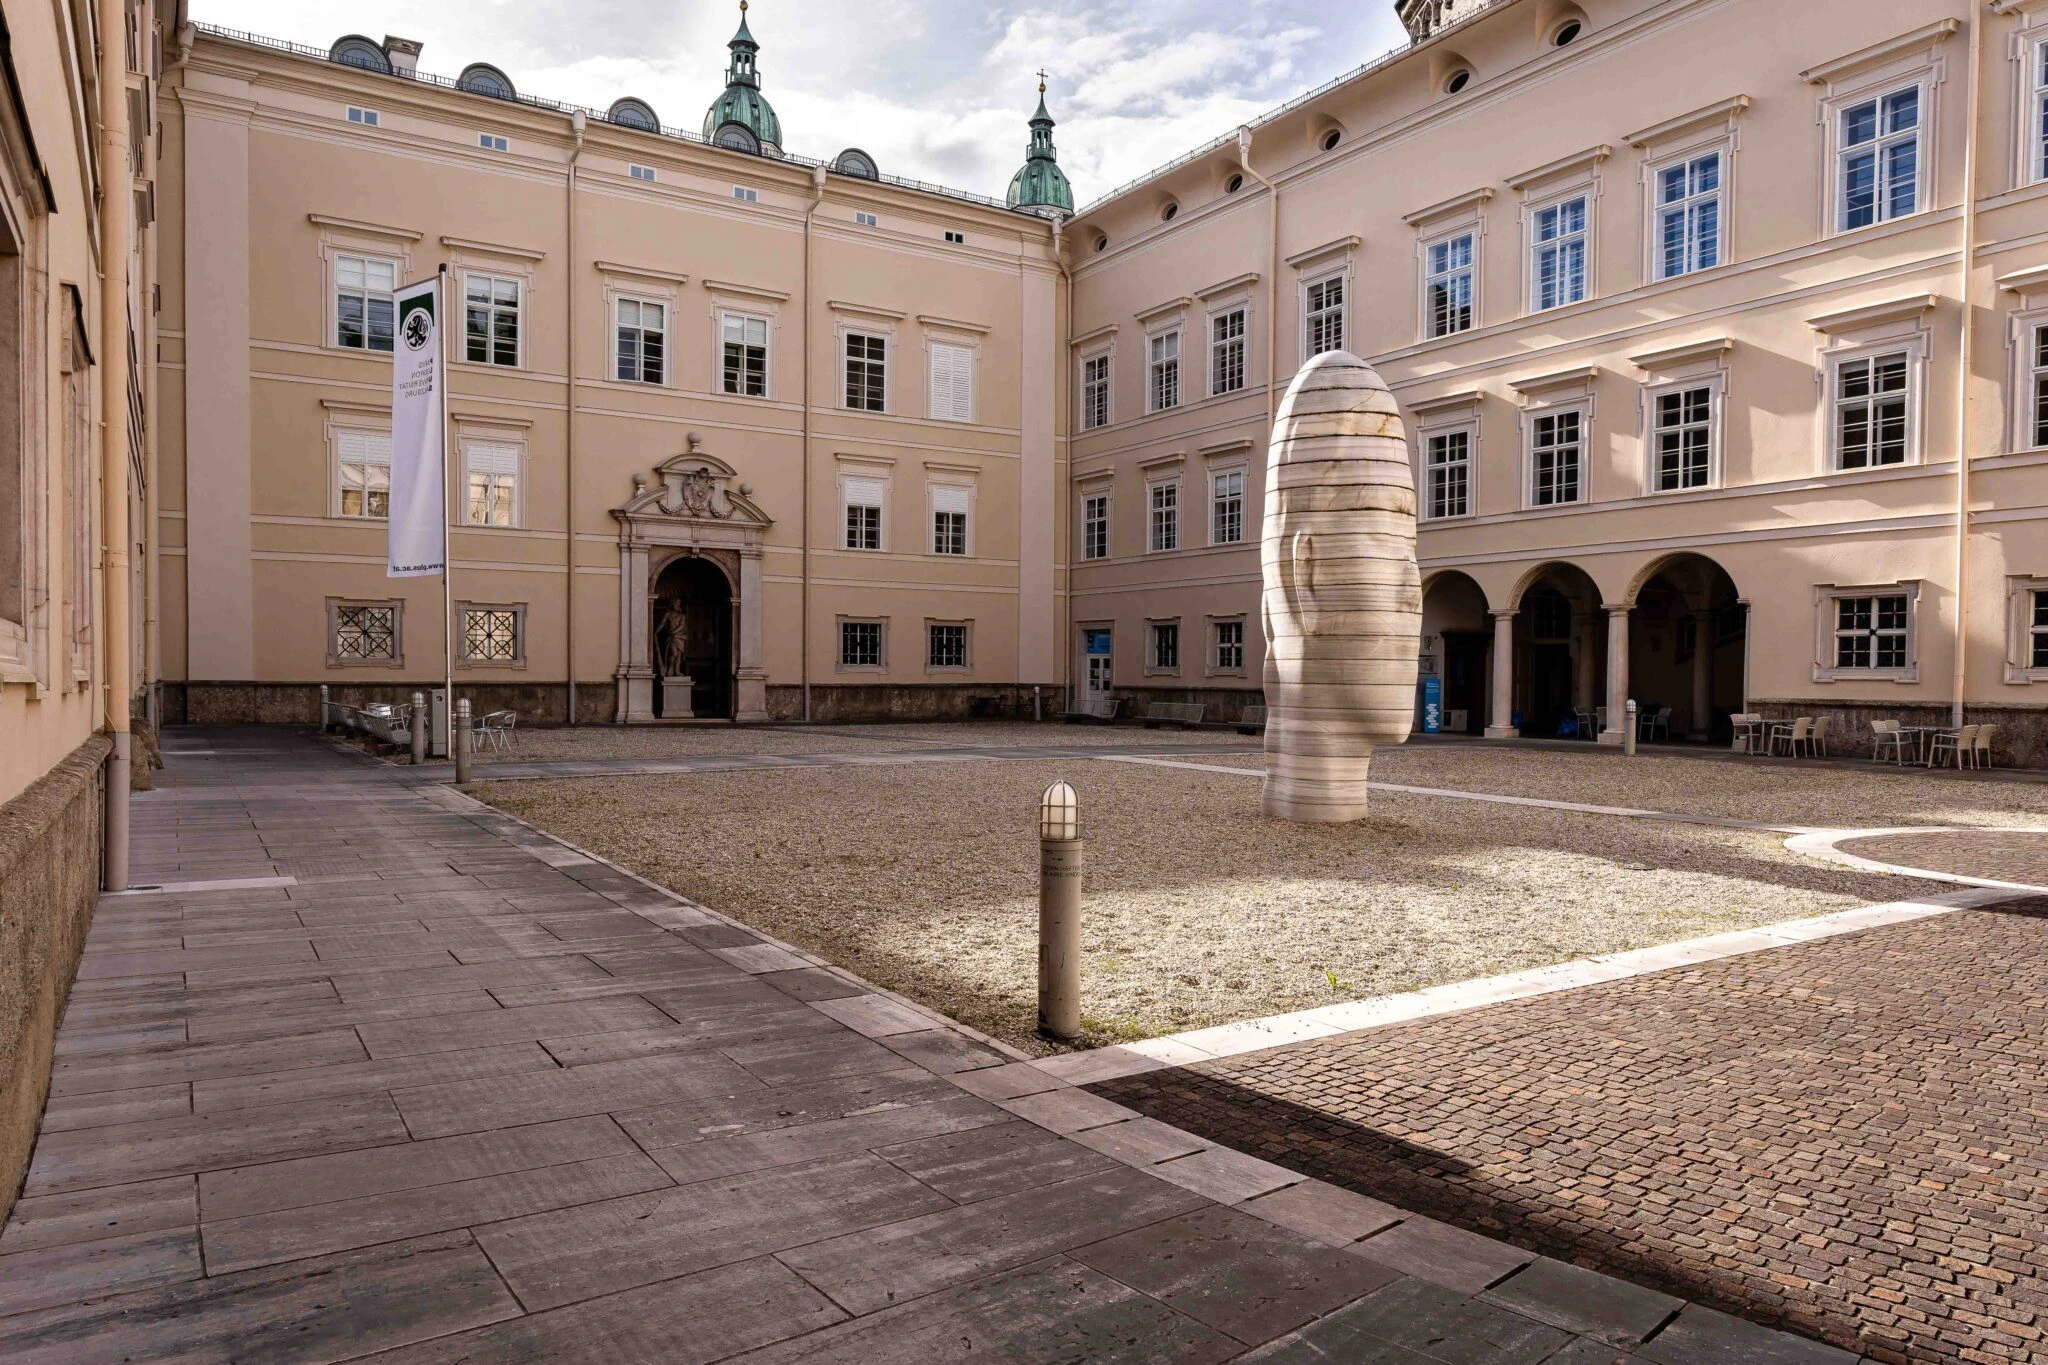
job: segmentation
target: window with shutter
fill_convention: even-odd
[[[887,488],[886,481],[877,478],[848,476],[842,480],[845,531],[844,548],[851,550],[882,550],[882,514]]]
[[[337,433],[338,512],[343,517],[380,519],[387,517],[391,458],[391,438],[389,433],[347,429]]]
[[[973,349],[968,347],[944,343],[932,343],[930,349],[931,415],[934,419],[966,422],[973,421]]]
[[[954,485],[935,485],[930,490],[933,518],[932,554],[968,555],[968,528],[972,493],[969,487]]]
[[[517,445],[491,442],[470,442],[464,448],[468,495],[467,508],[468,522],[473,525],[510,526],[515,522],[520,451]]]

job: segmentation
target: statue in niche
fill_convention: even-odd
[[[682,602],[673,598],[664,599],[662,610],[655,627],[656,663],[658,672],[668,678],[679,678],[685,676],[688,638],[687,618]]]
[[[1263,812],[1270,817],[1304,823],[1345,823],[1367,815],[1369,762],[1375,746],[1406,742],[1416,702],[1421,620],[1421,589],[1416,554],[1416,497],[1403,421],[1391,393],[1370,365],[1342,351],[1313,357],[1296,375],[1277,410],[1267,461],[1261,554],[1267,724]]]

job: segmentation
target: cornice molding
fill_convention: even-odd
[[[1745,113],[1754,102],[1750,95],[1740,94],[1626,135],[1623,140],[1629,145],[1640,149],[1661,141],[1718,124],[1731,124]]]
[[[1931,293],[1918,293],[1898,299],[1819,316],[1807,320],[1808,326],[1825,334],[1834,334],[1916,318],[1938,307],[1941,296]]]
[[[1732,338],[1721,336],[1677,345],[1631,356],[1628,362],[1647,373],[1654,373],[1681,365],[1720,357],[1733,350],[1735,343]]]
[[[1285,258],[1285,265],[1298,269],[1341,255],[1348,256],[1356,252],[1362,245],[1362,238],[1354,233]]]
[[[842,313],[848,313],[899,321],[905,319],[908,315],[906,311],[862,304],[841,300],[827,300],[827,310]]]
[[[1826,84],[1841,76],[1909,54],[1916,49],[1937,44],[1958,32],[1962,22],[1954,17],[1948,17],[1901,35],[1866,47],[1800,73],[1802,79],[1811,84]]]
[[[1139,311],[1134,316],[1141,325],[1173,314],[1184,314],[1192,307],[1193,299],[1189,296],[1184,295]]]
[[[1258,272],[1247,272],[1195,291],[1195,297],[1205,301],[1217,296],[1240,289],[1246,289],[1258,282],[1261,277]]]
[[[380,236],[409,241],[420,241],[424,235],[420,230],[392,227],[363,221],[319,213],[307,213],[308,221],[318,226],[369,235]]]
[[[1506,179],[1508,187],[1517,191],[1522,191],[1547,180],[1560,177],[1574,171],[1592,169],[1611,157],[1614,148],[1608,144],[1601,144]]]
[[[545,258],[545,251],[447,235],[438,238],[442,245],[456,251],[466,251],[534,262],[538,262]]]
[[[1566,370],[1508,380],[1509,387],[1525,395],[1550,391],[1572,385],[1584,385],[1594,380],[1602,373],[1598,365],[1587,365]]]
[[[1485,390],[1474,388],[1422,399],[1412,400],[1405,404],[1407,410],[1419,416],[1451,411],[1461,408],[1477,407],[1487,396]]]
[[[947,330],[983,335],[990,333],[993,328],[988,324],[959,320],[928,314],[917,314],[916,319],[920,324],[929,329]]]
[[[1492,186],[1483,186],[1403,216],[1403,221],[1411,226],[1419,227],[1438,219],[1469,210],[1476,211],[1488,203],[1497,194]]]
[[[702,285],[708,292],[733,296],[765,299],[775,301],[786,301],[791,297],[790,292],[730,282],[706,279]]]
[[[685,286],[690,280],[689,275],[651,267],[646,267],[599,259],[594,262],[595,269],[604,274],[629,276],[660,281]]]

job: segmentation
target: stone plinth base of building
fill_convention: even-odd
[[[91,920],[101,878],[104,761],[112,745],[97,735],[74,751],[34,785],[0,807],[0,960],[9,968],[0,974],[0,1222],[4,1222],[26,1170],[49,1085],[53,1040]]]

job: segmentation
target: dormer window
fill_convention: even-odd
[[[1341,140],[1341,131],[1332,128],[1322,136],[1319,145],[1323,151],[1334,150],[1339,144]]]
[[[1552,38],[1552,45],[1561,48],[1569,45],[1581,36],[1583,29],[1580,21],[1574,20],[1565,23],[1557,29]]]
[[[1224,187],[1225,194],[1233,194],[1239,191],[1244,183],[1244,176],[1240,173],[1233,173],[1226,181]]]
[[[1455,95],[1462,92],[1471,83],[1472,73],[1469,69],[1461,69],[1452,73],[1444,83],[1444,92],[1448,95]]]
[[[457,80],[457,88],[467,92],[504,100],[516,100],[516,92],[509,78],[500,70],[486,63],[474,63],[465,68]]]

